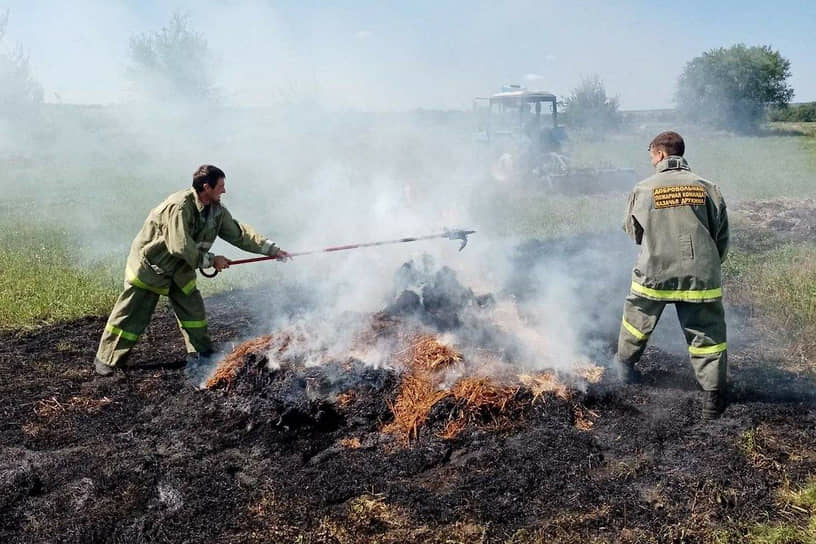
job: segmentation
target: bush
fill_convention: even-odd
[[[588,130],[597,133],[604,133],[620,128],[622,117],[619,111],[619,100],[615,97],[611,98],[607,96],[603,83],[597,75],[582,80],[580,84],[565,101],[565,112],[566,122],[572,127]]]
[[[768,46],[757,46],[749,47],[739,43],[727,49],[721,48],[708,51],[688,62],[679,79],[676,97],[678,108],[688,118],[723,128],[747,132],[755,130],[763,119],[769,105],[781,107],[787,104],[793,96],[793,89],[785,82],[790,76],[790,62]]]
[[[786,122],[816,122],[816,102],[806,103],[786,106],[779,108],[774,108],[769,111],[768,118],[771,121]]]

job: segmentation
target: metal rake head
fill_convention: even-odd
[[[453,240],[460,240],[461,244],[458,251],[462,251],[468,243],[468,236],[476,232],[475,230],[463,230],[446,230],[445,232],[448,239]]]

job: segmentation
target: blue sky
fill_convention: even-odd
[[[206,35],[217,62],[216,83],[230,102],[237,104],[267,105],[283,101],[316,101],[332,109],[401,110],[416,108],[468,108],[473,97],[492,93],[505,83],[520,83],[566,95],[583,77],[598,74],[626,110],[671,107],[676,80],[686,62],[707,49],[741,43],[772,46],[790,60],[796,101],[816,101],[816,2],[734,2],[592,1],[562,2],[518,0],[504,2],[452,1],[373,2],[241,1],[100,1],[16,0],[0,4],[11,11],[5,48],[21,45],[30,57],[33,72],[45,89],[46,100],[79,103],[114,103],[128,101],[130,86],[125,73],[130,35],[159,29],[176,10],[189,13],[192,27]]]

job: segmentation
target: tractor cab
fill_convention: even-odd
[[[568,194],[587,194],[595,192],[628,191],[636,180],[633,170],[594,165],[586,166],[574,165],[564,145],[567,140],[566,132],[559,122],[557,97],[551,92],[529,90],[518,85],[507,85],[500,92],[487,97],[476,97],[473,102],[473,111],[477,126],[475,136],[480,154],[488,164],[490,173],[495,180],[511,183],[517,182],[526,186],[538,185],[553,191]]]
[[[567,138],[563,128],[558,125],[558,108],[556,96],[552,93],[543,91],[531,91],[516,85],[504,86],[503,91],[486,98],[474,98],[474,110],[477,114],[477,139],[488,142],[497,142],[503,140],[511,140],[518,144],[531,145],[539,151],[559,151],[561,143]]]

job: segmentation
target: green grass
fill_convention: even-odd
[[[548,238],[565,236],[588,232],[600,232],[618,228],[626,207],[626,195],[622,194],[616,197],[598,196],[569,197],[561,195],[537,193],[533,191],[520,191],[497,196],[489,202],[490,208],[483,211],[483,226],[490,230],[491,236],[504,236],[522,238]]]
[[[776,320],[780,328],[785,329],[806,327],[816,323],[816,246],[809,244],[790,244],[766,252],[758,253],[749,253],[741,251],[732,252],[724,264],[723,270],[729,298],[732,302],[751,304]]]
[[[86,315],[102,314],[110,310],[117,292],[117,283],[109,261],[92,261],[82,262],[78,254],[69,252],[65,232],[41,227],[5,225],[0,231],[0,301],[0,329],[24,328],[77,318]]]
[[[775,523],[758,523],[744,528],[723,530],[714,535],[711,541],[714,544],[810,544],[816,543],[816,478],[812,478],[798,490],[782,489],[779,494],[779,500],[782,509],[788,513],[790,517],[798,518],[798,520]]]
[[[70,320],[90,315],[107,315],[123,286],[126,255],[113,255],[108,251],[98,258],[87,258],[93,248],[85,248],[67,231],[41,225],[23,225],[17,223],[0,225],[0,321],[0,330],[31,328]],[[233,289],[245,288],[274,278],[275,270],[269,266],[263,273],[246,268],[226,271],[213,280],[199,276],[198,285],[205,296]],[[124,254],[128,248],[128,243],[121,248]]]
[[[768,123],[768,127],[771,132],[775,132],[787,134],[798,134],[804,136],[816,136],[816,122],[773,122]]]
[[[695,172],[719,185],[727,202],[748,199],[763,199],[784,196],[800,198],[816,197],[816,184],[813,179],[816,168],[816,138],[799,136],[740,136],[723,133],[687,133],[681,130],[686,140],[686,157]],[[599,164],[609,164],[619,167],[634,168],[641,178],[652,173],[647,150],[648,143],[655,134],[645,132],[638,134],[617,135],[606,141],[574,143],[573,157],[576,163],[584,165]]]

